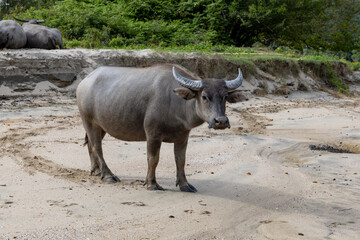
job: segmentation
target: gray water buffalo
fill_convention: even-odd
[[[64,48],[61,34],[59,30],[55,28],[52,28],[40,25],[40,23],[44,23],[46,20],[25,20],[14,17],[17,21],[25,22],[22,27],[25,32],[27,39],[26,48],[52,49],[57,49],[58,45],[60,49]]]
[[[25,47],[27,40],[26,35],[23,29],[20,24],[12,20],[4,20],[0,21],[0,49],[6,48],[13,49],[17,49]]]
[[[174,67],[166,64],[145,68],[111,67],[100,67],[87,76],[79,85],[76,92],[78,106],[83,125],[86,131],[85,142],[88,146],[91,163],[91,174],[100,174],[101,179],[111,182],[121,181],[111,171],[105,162],[102,150],[102,139],[106,133],[118,139],[126,141],[147,141],[147,155],[148,169],[145,184],[148,190],[164,190],[156,181],[155,172],[159,159],[160,146],[163,142],[174,143],[174,150],[177,173],[176,185],[179,185],[181,191],[190,192],[197,192],[196,188],[187,182],[184,169],[185,163],[185,156],[190,130],[207,121],[209,128],[218,129],[230,128],[229,121],[225,114],[225,101],[232,103],[242,100],[242,94],[236,90],[242,83],[243,77],[240,68],[237,79],[228,81],[213,79],[194,80],[195,76],[185,69],[179,66]]]

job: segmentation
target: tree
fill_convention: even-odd
[[[324,18],[323,25],[318,26],[317,32],[313,34],[313,38],[309,38],[307,44],[316,48],[326,49],[334,51],[342,51],[349,52],[352,50],[360,48],[360,42],[359,38],[360,30],[360,1],[356,0],[339,0],[337,1],[333,1],[333,4],[327,8],[323,17]]]

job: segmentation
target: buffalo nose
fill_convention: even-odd
[[[230,128],[230,126],[228,118],[225,116],[221,116],[223,117],[218,117],[214,119],[215,122],[214,127],[215,129],[219,129]]]

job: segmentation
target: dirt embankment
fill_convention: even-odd
[[[209,77],[214,78],[231,79],[237,76],[237,68],[242,68],[245,80],[241,89],[246,92],[264,95],[271,93],[286,95],[293,91],[307,91],[323,89],[327,84],[330,88],[328,80],[328,66],[324,64],[306,61],[276,60],[254,60],[253,64],[233,61],[217,55],[204,55],[193,53],[171,53],[157,52],[150,50],[135,51],[123,50],[90,50],[82,49],[60,50],[14,50],[0,51],[0,95],[44,94],[58,91],[72,94],[77,85],[85,76],[98,67],[103,65],[114,66],[144,67],[162,63],[172,63],[181,65],[203,78]],[[359,84],[360,78],[357,74],[350,71],[346,64],[339,62],[333,62],[331,67],[337,76],[351,86]]]

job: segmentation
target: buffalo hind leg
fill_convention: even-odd
[[[185,169],[184,171],[185,166],[186,150],[187,149],[188,137],[183,141],[174,143],[174,152],[176,165],[177,171],[177,175],[176,186],[180,185],[179,186],[181,191],[186,192],[197,192],[197,190],[195,187],[188,183],[185,174]]]
[[[150,190],[164,190],[156,181],[155,171],[159,161],[160,150],[161,144],[161,140],[157,140],[149,139],[147,141],[147,153],[148,169],[146,179],[144,185],[145,186],[146,184],[147,189]]]
[[[105,135],[105,131],[103,131],[100,127],[88,124],[86,124],[85,128],[87,133],[88,139],[88,146],[89,154],[91,162],[91,172],[93,175],[98,169],[100,172],[101,179],[106,181],[107,182],[120,182],[120,179],[112,173],[110,169],[108,167],[103,157],[102,146],[102,140]]]
[[[90,175],[94,175],[99,176],[101,175],[101,171],[99,165],[99,161],[95,154],[93,153],[91,145],[89,143],[87,133],[85,136],[85,144],[83,145],[87,145],[90,159],[91,163],[91,166]],[[102,139],[105,135],[105,131],[104,133]]]
[[[88,145],[88,150],[90,158],[91,164],[90,176],[91,175],[96,175],[100,174],[100,169],[99,165],[98,160],[95,156],[95,154],[93,154],[91,145],[89,143]]]

